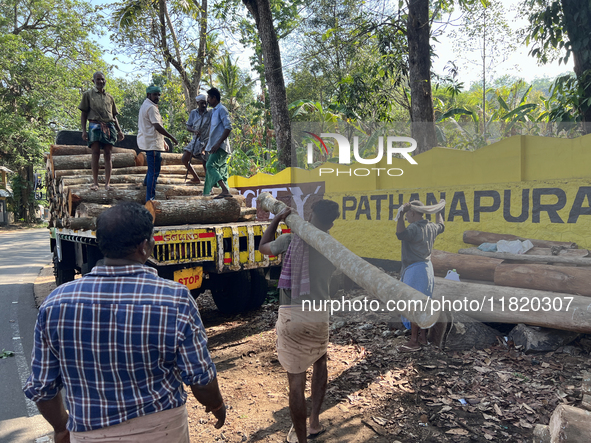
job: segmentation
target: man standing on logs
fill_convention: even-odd
[[[92,190],[98,190],[98,177],[100,150],[103,148],[105,168],[105,189],[110,190],[110,177],[112,168],[111,155],[112,146],[118,141],[123,140],[124,136],[116,117],[118,113],[113,97],[105,91],[106,80],[103,72],[95,72],[93,76],[94,87],[83,94],[79,108],[81,112],[82,140],[87,141],[92,151],[92,160],[91,164],[93,180]],[[86,127],[87,119],[89,123],[89,129],[87,133]]]
[[[165,136],[171,139],[174,144],[178,143],[177,139],[164,129],[161,116],[158,109],[158,105],[161,94],[161,90],[158,86],[151,85],[146,89],[147,97],[143,103],[139,111],[137,143],[139,148],[146,152],[148,167],[147,173],[145,181],[146,187],[146,201],[154,200],[157,181],[161,167],[161,152],[170,150],[165,140]]]
[[[304,443],[324,432],[324,427],[320,425],[319,416],[327,385],[327,351],[329,336],[329,314],[328,310],[314,311],[304,310],[304,301],[308,301],[316,305],[321,304],[326,300],[330,300],[329,283],[335,267],[330,261],[295,234],[284,234],[274,240],[277,227],[291,212],[291,208],[286,208],[273,219],[263,235],[259,248],[260,252],[266,255],[278,255],[284,253],[282,270],[279,282],[280,294],[280,304],[277,325],[277,351],[279,361],[288,374],[289,390],[289,406],[293,425],[288,434],[287,440],[291,443]],[[312,214],[309,221],[317,229],[328,232],[339,215],[338,203],[327,200],[318,200],[312,207]],[[306,401],[305,396],[306,370],[313,365],[312,386],[312,405],[308,429],[306,425]]]
[[[201,182],[191,163],[192,156],[199,159],[205,169],[208,156],[205,151],[209,138],[209,132],[212,113],[207,110],[206,96],[201,94],[196,97],[198,107],[190,112],[189,118],[186,124],[187,130],[193,134],[193,139],[184,150],[182,158],[183,163],[193,178],[187,183],[194,184],[200,184]]]
[[[443,200],[436,205],[427,207],[419,200],[404,204],[397,218],[396,234],[398,239],[402,241],[401,252],[402,267],[401,272],[401,281],[429,297],[432,297],[434,286],[434,273],[430,258],[436,236],[444,232],[445,227],[441,211],[446,204]],[[416,323],[411,323],[403,316],[402,321],[406,327],[411,329],[411,338],[407,344],[399,346],[398,350],[402,352],[415,352],[421,350],[422,346],[427,344],[427,329],[422,329]],[[423,218],[423,213],[436,213],[436,224]],[[410,225],[405,227],[404,217]]]
[[[205,150],[210,154],[206,164],[206,175],[203,193],[204,196],[209,196],[214,185],[221,187],[222,191],[215,199],[232,197],[227,184],[228,176],[227,158],[231,151],[229,144],[226,140],[232,130],[232,126],[227,109],[220,103],[221,97],[219,90],[215,88],[211,88],[207,93],[207,98],[209,106],[213,108],[211,118],[209,140]]]
[[[79,279],[62,285],[51,293],[39,309],[31,366],[32,372],[24,388],[25,395],[35,402],[44,418],[53,426],[55,443],[90,441],[116,441],[152,443],[169,442],[189,443],[189,435],[184,384],[189,385],[196,399],[217,418],[216,429],[224,426],[226,410],[218,384],[215,366],[208,353],[206,333],[195,301],[186,286],[159,277],[153,268],[144,266],[154,247],[152,215],[138,203],[125,202],[107,210],[98,217],[96,234],[99,248],[105,257],[103,266],[94,266],[91,272]],[[70,413],[64,407],[61,392],[64,387]]]

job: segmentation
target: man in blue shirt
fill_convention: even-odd
[[[31,362],[32,372],[24,388],[25,395],[37,404],[39,412],[53,426],[55,443],[94,441],[189,443],[186,404],[187,395],[182,384],[189,385],[196,399],[217,417],[216,429],[225,423],[225,407],[218,385],[215,367],[207,349],[207,338],[195,301],[186,287],[178,283],[160,278],[154,269],[144,265],[152,253],[154,245],[152,215],[138,203],[126,202],[102,212],[97,221],[97,243],[105,257],[103,266],[95,266],[91,272],[79,279],[60,286],[50,294],[40,308],[35,331],[35,340]],[[69,407],[69,414],[65,410],[61,395],[63,387]]]
[[[226,140],[232,130],[232,126],[227,109],[220,103],[221,97],[219,90],[215,88],[211,88],[207,93],[208,95],[207,99],[209,106],[213,108],[211,118],[209,134],[209,140],[205,150],[210,153],[209,157],[206,164],[206,175],[203,193],[204,196],[209,196],[214,185],[221,187],[222,191],[216,198],[232,197],[227,184],[228,176],[227,158],[231,151],[229,144]]]

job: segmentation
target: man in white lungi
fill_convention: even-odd
[[[278,359],[288,374],[289,388],[289,406],[293,425],[288,434],[288,442],[297,443],[306,443],[308,439],[312,439],[325,431],[319,420],[320,411],[327,387],[327,350],[329,338],[329,311],[321,309],[317,311],[304,308],[304,301],[310,301],[312,306],[319,306],[326,300],[330,300],[329,283],[335,268],[330,261],[295,234],[284,234],[274,240],[277,227],[290,213],[291,209],[287,208],[273,219],[263,235],[259,248],[263,254],[275,256],[284,253],[282,270],[279,282],[280,294],[280,304],[278,320],[276,326]],[[312,213],[309,220],[312,225],[326,233],[331,228],[335,219],[339,216],[338,203],[328,200],[318,200],[312,207]],[[312,405],[308,427],[306,427],[306,401],[305,396],[306,370],[313,365],[311,392]]]

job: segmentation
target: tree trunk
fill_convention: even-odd
[[[84,202],[77,207],[75,217],[78,218],[98,217],[101,213],[108,209],[112,207],[112,205],[106,205]]]
[[[504,263],[497,266],[494,275],[494,281],[496,285],[566,293],[587,296],[591,296],[591,274],[588,268],[582,268],[546,265],[534,264],[508,264]]]
[[[581,102],[591,97],[591,79],[588,71],[591,71],[591,41],[588,37],[588,31],[585,26],[581,26],[581,18],[586,17],[591,17],[591,5],[588,1],[572,0],[561,0],[562,7],[564,15],[564,21],[567,35],[570,42],[575,44],[571,47],[574,65],[573,68],[579,82],[580,86],[584,91]],[[583,134],[591,133],[591,106],[587,105],[583,105],[580,110],[583,123]]]
[[[118,175],[111,177],[110,183],[112,186],[120,184],[142,184],[145,178],[145,174],[138,174],[136,175]],[[93,180],[91,176],[83,176],[73,177],[67,176],[61,179],[61,182],[64,187],[87,184],[93,184]],[[182,185],[185,183],[185,179],[181,178],[177,175],[167,176],[169,175],[160,175],[158,178],[158,184],[165,184]],[[98,177],[98,182],[101,184],[105,182],[104,175]]]
[[[523,241],[528,239],[514,235],[508,234],[500,234],[481,231],[468,230],[464,231],[463,238],[464,243],[479,245],[483,243],[495,243],[501,240],[513,241],[514,240],[519,240]],[[557,246],[569,249],[577,249],[576,243],[571,242],[549,241],[543,240],[529,239],[533,244],[535,247],[550,248]]]
[[[92,154],[92,150],[89,147],[80,145],[51,145],[50,150],[50,156],[77,155],[88,155]],[[112,147],[111,152],[114,153],[124,153],[135,152],[134,150],[125,148]]]
[[[473,256],[477,256],[516,261],[528,263],[557,263],[584,266],[591,266],[591,258],[584,258],[565,256],[543,256],[537,255],[517,254],[493,252],[487,252],[481,251],[477,248],[469,248],[465,249],[460,249],[457,253]]]
[[[439,312],[418,309],[417,302],[423,306],[427,305],[428,297],[378,269],[350,251],[327,233],[323,232],[306,222],[295,213],[291,213],[285,221],[294,233],[332,262],[334,266],[345,274],[360,286],[367,290],[375,297],[384,303],[403,302],[405,309],[400,309],[397,314],[401,313],[411,321],[424,328],[428,328],[435,324],[439,316]],[[257,207],[261,207],[263,210],[277,214],[287,206],[283,203],[275,199],[268,193],[264,192],[257,197]],[[400,308],[404,307],[400,303]]]
[[[462,279],[480,280],[487,281],[494,281],[495,269],[503,260],[485,257],[477,257],[451,253],[437,250],[432,250],[431,260],[434,270],[435,275],[445,277],[449,270],[455,269]]]
[[[589,297],[527,289],[505,287],[483,284],[458,282],[435,277],[434,299],[439,301],[446,300],[445,311],[455,310],[466,314],[481,322],[519,323],[583,333],[591,333],[591,301]],[[456,301],[457,309],[453,308],[453,301]],[[468,309],[464,311],[464,302]],[[572,301],[566,310],[571,297]],[[451,308],[447,302],[452,303]]]
[[[96,230],[96,217],[81,217],[79,218],[70,218],[67,222],[64,227],[74,230]]]
[[[224,223],[239,221],[240,213],[240,204],[238,200],[233,198],[227,198],[215,200],[208,197],[200,199],[193,199],[184,201],[178,200],[171,201],[161,200],[152,200],[147,202],[145,206],[154,217],[154,224],[158,226],[191,224]]]
[[[437,145],[437,140],[434,121],[434,111],[432,98],[431,79],[429,6],[429,0],[408,0],[408,10],[407,33],[409,56],[409,77],[411,101],[411,112],[412,136],[417,142],[416,154],[427,151]]]
[[[100,188],[95,191],[85,188],[73,188],[68,189],[67,206],[68,215],[73,216],[78,205],[83,202],[87,203],[108,204],[113,204],[125,201],[133,201],[142,204],[145,202],[146,193],[145,189],[138,190],[130,189],[112,189],[108,191]],[[165,199],[165,194],[158,189],[156,191],[156,198]]]
[[[292,164],[292,151],[290,119],[287,104],[287,99],[279,45],[275,29],[269,0],[242,0],[246,7],[255,20],[261,44],[264,60],[265,75],[270,98],[270,109],[274,127],[278,153],[278,160],[281,167],[297,166]]]
[[[549,426],[547,425],[536,424],[534,428],[533,435],[533,443],[551,443],[551,438],[550,433]]]
[[[535,247],[526,252],[525,255],[546,256],[558,256],[573,257],[577,257],[581,258],[589,256],[589,251],[586,249],[565,249],[559,245],[558,247],[546,248],[539,247]]]
[[[92,155],[84,154],[86,155],[70,155],[56,156],[52,158],[53,167],[53,171],[62,170],[92,169],[91,168]],[[129,152],[123,153],[118,153],[112,154],[112,168],[135,167],[136,165],[136,155],[135,151],[127,150]],[[104,169],[104,155],[100,155],[99,168]]]
[[[147,166],[137,166],[133,167],[113,168],[111,175],[112,177],[118,175],[141,174],[147,174]],[[163,166],[161,169],[160,174],[164,175],[168,175],[172,174],[185,176],[187,173],[187,169],[183,166]],[[55,178],[58,178],[68,176],[73,176],[88,175],[89,169],[80,169],[78,170],[60,170],[54,171]]]
[[[554,411],[550,419],[550,429],[551,441],[554,443],[571,443],[588,442],[591,435],[591,412],[580,409],[572,406],[564,405],[558,405]]]

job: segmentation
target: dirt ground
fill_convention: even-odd
[[[328,389],[320,421],[328,430],[314,442],[373,442],[377,443],[446,442],[531,442],[534,423],[548,424],[550,416],[558,404],[580,405],[581,400],[581,371],[589,368],[591,335],[581,336],[571,345],[550,353],[526,355],[501,341],[487,349],[457,352],[437,350],[433,345],[413,354],[399,353],[396,348],[407,340],[396,328],[394,319],[364,313],[332,318],[328,366],[329,374]],[[218,431],[213,427],[215,420],[191,395],[188,401],[191,442],[284,442],[291,423],[289,415],[286,374],[278,362],[275,347],[275,326],[278,304],[272,300],[255,311],[232,317],[220,315],[210,295],[203,294],[197,299],[209,339],[209,348],[217,368],[220,385],[228,408],[226,425]],[[55,287],[51,280],[51,266],[41,271],[36,289],[38,303]],[[336,294],[350,299],[366,294],[361,288]],[[307,396],[310,396],[308,376]]]
[[[527,355],[500,343],[487,349],[462,352],[443,352],[432,346],[412,354],[398,353],[397,347],[408,339],[397,335],[388,319],[371,318],[365,313],[355,317],[333,318],[329,351],[329,383],[321,420],[328,431],[313,441],[322,442],[403,442],[531,442],[534,423],[548,424],[550,416],[558,404],[581,404],[581,371],[589,368],[590,336],[583,336],[561,352]],[[194,442],[284,442],[291,423],[289,416],[286,374],[276,358],[274,329],[278,307],[276,302],[265,305],[257,311],[234,317],[221,317],[209,295],[201,295],[198,302],[209,338],[209,347],[217,367],[222,391],[228,405],[227,423],[220,431],[213,428],[214,419],[194,399],[189,402],[191,437]],[[364,291],[359,289],[343,295],[348,298],[364,295]],[[307,396],[310,396],[308,375]]]

